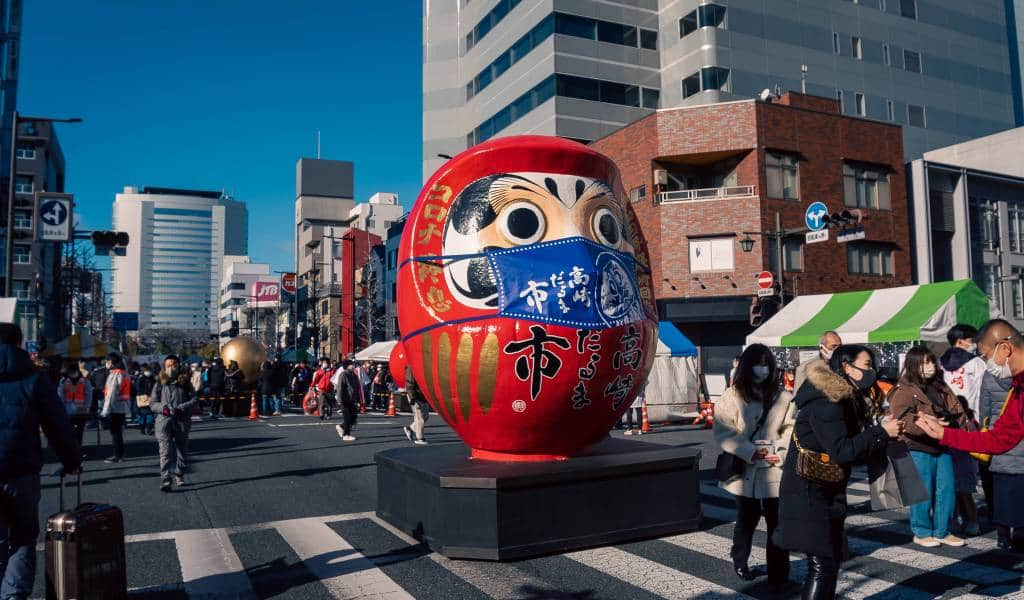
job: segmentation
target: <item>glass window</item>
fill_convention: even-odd
[[[700,72],[690,75],[682,81],[682,91],[684,99],[696,94],[700,92]]]
[[[730,271],[734,269],[734,249],[735,241],[734,237],[689,239],[690,272],[713,271]]]
[[[784,199],[799,199],[798,180],[798,161],[796,157],[788,155],[766,152],[766,167],[767,193],[769,198]]]
[[[494,79],[499,78],[511,65],[511,58],[509,52],[505,52],[496,59],[492,64],[493,71],[492,75]]]
[[[520,60],[528,54],[532,50],[534,43],[531,33],[523,36],[513,45],[510,51],[511,55],[511,62],[514,63]]]
[[[14,216],[14,225],[15,229],[32,229],[32,217],[31,213],[24,211],[15,211]]]
[[[917,19],[917,11],[916,0],[900,0],[900,12],[901,16],[914,19]]]
[[[855,93],[855,102],[857,115],[862,116],[866,116],[866,102],[864,93]]]
[[[697,10],[700,27],[718,27],[725,28],[726,24],[726,8],[715,4],[707,4],[700,6]]]
[[[482,90],[488,86],[493,80],[492,76],[492,72],[490,68],[485,68],[476,78],[475,85],[477,90]]]
[[[925,108],[922,106],[907,104],[907,119],[910,126],[920,127],[922,128],[926,127],[926,115]]]
[[[535,47],[554,33],[554,15],[552,14],[544,18],[530,33],[532,47]]]
[[[562,96],[597,101],[600,99],[599,85],[597,80],[586,78],[564,75],[557,75],[557,95]]]
[[[1013,313],[1015,319],[1024,319],[1024,269],[1017,267],[1013,267],[1011,271],[1014,278],[1012,284],[1012,291]]]
[[[34,193],[34,184],[32,176],[22,175],[17,175],[15,179],[15,192],[20,193]]]
[[[837,32],[833,32],[832,36],[833,38],[833,50],[834,54],[840,54],[840,44],[839,35]]]
[[[15,280],[13,283],[12,290],[15,297],[22,300],[29,300],[29,282],[24,280]]]
[[[654,30],[640,29],[640,47],[644,49],[657,50],[657,40],[658,32]]]
[[[641,201],[646,198],[646,185],[642,185],[631,189],[629,193],[631,202],[637,202]]]
[[[856,36],[851,36],[851,52],[852,56],[858,59],[862,59],[862,49],[861,38]]]
[[[20,159],[34,159],[36,156],[36,150],[34,146],[28,145],[18,145],[16,155]]]
[[[466,84],[466,100],[469,101],[474,95],[474,82],[472,81]]]
[[[660,100],[660,90],[648,88],[642,88],[643,107],[648,108],[655,109],[659,108]]]
[[[605,21],[597,21],[597,37],[598,41],[636,47],[637,45],[637,30],[635,26],[626,25]]]
[[[888,44],[883,44],[882,48],[883,52],[883,61],[886,66],[890,66],[891,64],[890,49]]]
[[[707,90],[716,89],[725,91],[729,91],[729,77],[730,69],[719,67],[706,67],[701,69],[702,81],[702,90]]]
[[[920,73],[922,72],[921,56],[919,52],[904,49],[903,53],[904,61],[904,69],[909,72]]]
[[[886,100],[887,113],[887,117],[889,121],[895,121],[895,117],[894,104],[892,100]]]
[[[531,94],[525,94],[514,101],[511,106],[511,113],[510,118],[514,121],[531,111],[533,107]]]
[[[1008,203],[1007,209],[1008,213],[1009,247],[1011,252],[1020,253],[1024,247],[1022,244],[1022,233],[1024,233],[1024,211],[1020,205],[1015,203]]]
[[[512,123],[512,111],[510,107],[506,107],[495,114],[492,118],[493,124],[493,128],[496,134]]]
[[[680,36],[681,38],[697,30],[698,28],[697,11],[692,11],[681,18],[679,22]]]
[[[553,74],[536,86],[533,91],[534,101],[534,107],[539,106],[555,95],[556,86],[555,77]]]
[[[466,35],[465,40],[465,47],[467,52],[473,48],[474,44],[474,32],[472,31]]]
[[[23,244],[13,244],[13,262],[16,264],[30,264],[31,260],[31,246]]]
[[[783,244],[783,258],[784,270],[788,272],[798,272],[803,271],[803,243],[801,239],[797,238],[785,238]],[[777,258],[776,243],[774,239],[768,239],[769,265],[768,269],[774,273],[777,272]]]
[[[847,246],[847,254],[848,274],[890,276],[894,275],[893,266],[893,249],[890,245],[865,242],[849,242]]]
[[[842,89],[836,89],[836,98],[839,103],[840,113],[845,113],[845,108],[844,95]]]
[[[561,13],[556,13],[555,24],[555,33],[590,39],[596,39],[596,31],[597,23],[594,19]]]
[[[867,167],[862,167],[844,163],[843,169],[844,181],[844,202],[846,206],[859,208],[882,209],[887,210],[891,208],[888,178],[888,174],[880,170]]]

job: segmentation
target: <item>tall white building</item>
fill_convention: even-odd
[[[223,266],[219,300],[219,336],[221,345],[227,343],[234,335],[255,333],[253,325],[255,321],[262,321],[255,318],[252,301],[256,282],[276,283],[278,278],[271,270],[271,265],[267,263],[253,263],[249,256],[240,256],[226,255],[223,259]],[[258,340],[270,337],[259,331]],[[237,328],[238,332],[232,332],[232,328]],[[267,326],[261,322],[259,327]]]
[[[230,199],[220,192],[148,187],[125,187],[123,193],[117,194],[113,208],[113,226],[115,230],[128,232],[130,240],[126,256],[112,258],[113,311],[138,314],[139,330],[155,329],[218,332],[218,312],[224,255],[246,255],[248,251],[247,209],[244,203]]]
[[[404,209],[398,202],[398,195],[394,193],[379,192],[372,195],[367,202],[356,204],[349,213],[350,226],[376,235],[382,239],[386,239],[387,231],[391,224],[400,219],[404,213]]]

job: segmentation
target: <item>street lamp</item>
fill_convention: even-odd
[[[16,150],[18,134],[18,124],[23,121],[59,123],[79,123],[84,121],[79,117],[67,118],[27,117],[19,115],[15,110],[12,120],[12,126],[9,167],[9,181],[7,199],[6,243],[5,270],[4,296],[11,297],[13,288],[13,224],[15,193],[16,165]]]
[[[744,236],[739,242],[741,249],[744,253],[750,253],[753,249],[755,241],[746,233],[744,233]]]

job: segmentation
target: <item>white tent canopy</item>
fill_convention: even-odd
[[[659,327],[659,338],[655,356],[645,389],[645,397],[648,407],[649,419],[656,421],[663,421],[682,418],[695,412],[698,401],[697,397],[698,383],[695,357],[697,353],[695,346],[671,322],[660,322]]]
[[[355,359],[359,361],[389,362],[392,350],[398,341],[393,340],[374,343],[361,351],[355,354]]]

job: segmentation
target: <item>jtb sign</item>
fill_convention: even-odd
[[[73,196],[64,194],[56,194],[41,192],[36,194],[36,239],[40,241],[70,241],[72,233],[72,216]]]
[[[253,298],[257,308],[277,306],[280,299],[280,286],[278,282],[257,281],[253,285]]]

